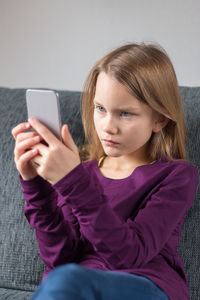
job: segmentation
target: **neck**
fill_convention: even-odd
[[[137,159],[132,157],[133,156],[127,157],[123,156],[117,157],[110,157],[105,155],[101,160],[99,163],[99,165],[100,165],[113,170],[129,170],[134,168],[138,166],[152,163],[152,161],[150,161],[141,157],[140,160],[138,157]]]

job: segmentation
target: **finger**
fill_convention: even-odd
[[[25,165],[34,158],[34,156],[38,155],[38,150],[36,149],[31,150],[33,149],[30,150],[26,152],[22,155],[21,154],[19,161],[18,159],[17,165],[21,168],[23,168],[24,164]]]
[[[40,142],[40,136],[35,136],[37,137],[30,138],[22,141],[16,144],[14,151],[15,156],[18,160],[19,158],[22,154],[28,150],[34,145]]]
[[[62,126],[61,133],[64,144],[71,150],[74,152],[78,151],[77,150],[77,147],[69,131],[68,125],[66,124]]]
[[[16,138],[16,141],[19,142],[23,141],[27,139],[33,138],[34,137],[39,136],[37,132],[33,131],[31,131],[27,132],[19,133]],[[40,139],[42,140],[41,136]]]
[[[49,149],[49,147],[41,143],[38,143],[34,145],[30,148],[33,149],[37,149],[39,154],[42,156],[44,156],[48,155],[49,151],[48,147]]]
[[[22,123],[21,123],[14,127],[11,131],[12,134],[15,139],[16,139],[17,135],[20,133],[25,131],[26,130],[31,128],[30,124],[28,123],[30,122],[24,122]]]
[[[40,155],[36,155],[38,156],[34,156],[31,160],[31,162],[36,164],[36,166],[39,166],[43,164],[43,157]],[[38,151],[37,149],[33,149],[33,150]]]
[[[49,145],[54,145],[60,142],[56,137],[46,126],[36,119],[34,118],[29,118],[29,122],[31,125],[39,134]]]

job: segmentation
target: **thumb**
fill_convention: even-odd
[[[61,133],[64,145],[68,147],[68,148],[74,152],[75,151],[77,151],[77,147],[69,131],[68,125],[66,124],[65,123],[62,127]]]

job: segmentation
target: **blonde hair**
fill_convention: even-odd
[[[156,160],[163,156],[167,156],[169,160],[180,159],[186,160],[187,156],[185,147],[186,131],[186,127],[180,92],[177,81],[176,75],[172,64],[164,49],[160,45],[142,43],[138,44],[127,44],[116,49],[111,52],[98,61],[91,70],[85,82],[81,101],[82,115],[82,121],[86,140],[84,145],[80,151],[82,161],[95,159],[99,160],[105,153],[96,132],[93,119],[93,101],[95,93],[97,79],[100,72],[104,72],[113,77],[127,88],[130,93],[139,100],[146,104],[159,113],[167,117],[169,121],[165,127],[159,132],[153,133],[149,141],[148,154],[148,159],[152,161]]]

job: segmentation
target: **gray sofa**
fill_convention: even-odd
[[[0,88],[0,169],[1,173],[0,180],[0,300],[21,300],[30,299],[33,291],[41,281],[44,266],[38,254],[38,249],[33,230],[30,227],[24,216],[24,199],[22,195],[21,188],[18,178],[18,174],[14,164],[13,158],[14,140],[11,135],[11,129],[18,123],[26,120],[25,89],[18,89]],[[191,300],[200,300],[200,205],[199,188],[198,190],[194,205],[190,210],[185,221],[178,251],[183,259],[191,293]],[[188,131],[187,149],[189,157],[189,161],[200,168],[200,158],[199,154],[200,144],[200,136],[199,132],[200,124],[200,87],[180,87],[184,102],[184,107]],[[80,111],[80,92],[66,91],[58,91],[60,96],[61,111],[62,122],[69,124],[69,129],[78,147],[84,142],[84,136],[81,122]]]

